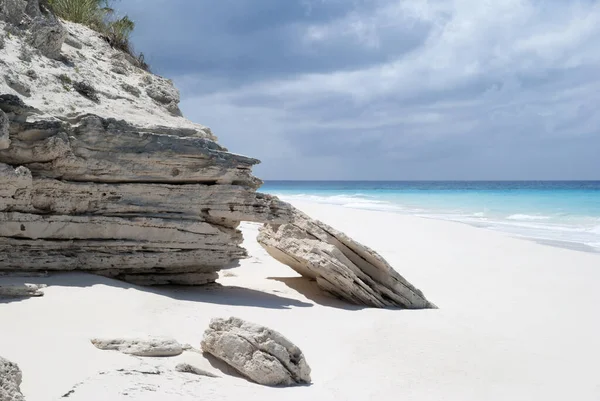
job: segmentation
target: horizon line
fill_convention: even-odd
[[[346,179],[261,179],[265,182],[270,181],[305,182],[600,182],[600,178],[596,179],[390,179],[381,180],[373,179],[360,179],[356,180]]]

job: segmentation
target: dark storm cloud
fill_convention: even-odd
[[[600,113],[596,112],[600,99],[600,2],[588,0],[573,2],[522,0],[491,1],[483,0],[428,1],[424,0],[316,0],[124,1],[120,4],[138,22],[135,45],[146,52],[156,72],[173,77],[183,94],[183,110],[189,118],[210,126],[230,150],[251,155],[264,160],[256,172],[263,178],[315,179],[600,179]]]
[[[137,47],[147,51],[149,60],[155,70],[165,75],[202,74],[203,78],[218,79],[223,84],[237,85],[261,79],[271,79],[296,73],[321,72],[342,69],[351,69],[383,62],[417,45],[422,36],[409,29],[401,38],[395,35],[386,39],[395,49],[356,47],[353,40],[341,41],[332,45],[327,43],[307,44],[303,36],[307,26],[323,23],[342,17],[355,10],[356,4],[351,1],[247,0],[196,0],[151,0],[142,2],[123,0],[118,10],[132,14],[138,26],[133,39]]]

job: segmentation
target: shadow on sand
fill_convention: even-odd
[[[0,276],[0,285],[45,284],[49,287],[88,287],[100,285],[126,289],[132,289],[178,300],[236,306],[246,306],[271,309],[289,309],[293,307],[312,307],[313,304],[256,290],[246,288],[216,284],[192,287],[184,286],[165,286],[147,287],[139,286],[108,278],[84,273],[57,273],[52,275],[42,276]],[[29,298],[0,298],[0,304],[21,301]]]
[[[234,368],[227,364],[223,361],[206,352],[200,353],[209,363],[212,367],[219,371],[226,376],[230,376],[242,379],[252,383],[250,380],[241,374]]]
[[[364,306],[350,304],[333,296],[328,294],[319,288],[315,280],[311,280],[303,277],[268,277],[268,279],[284,283],[285,285],[303,295],[310,300],[317,304],[324,306],[348,310],[361,310],[365,308]]]

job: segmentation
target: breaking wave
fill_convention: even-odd
[[[283,200],[291,202],[306,202],[333,205],[354,209],[399,213],[434,219],[454,221],[503,232],[513,236],[551,242],[584,245],[600,252],[600,221],[599,217],[583,216],[573,217],[566,213],[558,213],[554,215],[516,212],[504,214],[487,210],[470,210],[447,207],[443,208],[438,205],[444,205],[443,199],[434,207],[402,203],[402,199],[386,196],[381,196],[359,192],[341,194],[305,193],[274,193]]]

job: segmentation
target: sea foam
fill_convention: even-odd
[[[392,182],[378,183],[352,182],[287,183],[279,188],[269,188],[268,192],[278,195],[282,200],[292,202],[298,201],[333,205],[353,209],[401,213],[420,217],[459,222],[482,228],[503,232],[509,235],[543,241],[549,243],[567,243],[585,245],[600,250],[600,186],[596,189],[580,189],[579,184],[499,183],[435,183],[422,182],[412,183]],[[541,185],[544,190],[530,190],[532,186],[536,188]],[[564,190],[567,184],[576,188]],[[551,190],[555,185],[560,191]]]
[[[538,215],[518,214],[514,214],[509,216],[505,219],[512,220],[535,221],[538,220],[547,220],[551,219],[551,216]]]

